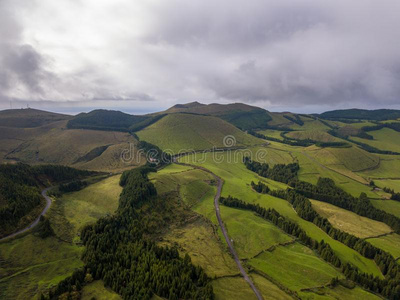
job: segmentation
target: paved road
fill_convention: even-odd
[[[44,189],[41,193],[42,195],[46,200],[46,205],[42,212],[41,213],[33,223],[23,229],[16,232],[12,234],[7,236],[0,239],[0,241],[2,241],[6,239],[14,237],[27,231],[33,228],[39,223],[40,217],[44,215],[48,210],[50,207],[52,202],[50,197],[47,196],[47,191],[52,187]]]
[[[217,192],[214,198],[214,205],[218,222],[227,243],[231,253],[243,277],[248,283],[252,289],[259,300],[263,300],[262,295],[255,286],[251,279],[248,275],[243,267],[239,258],[228,235],[225,225],[223,224],[220,212],[219,201],[221,194],[223,184],[223,180],[209,170],[205,168],[190,164],[182,163],[177,162],[177,159],[174,159],[174,162],[181,165],[184,165],[199,169],[212,174],[218,183]]]

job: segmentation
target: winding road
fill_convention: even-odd
[[[0,241],[2,241],[6,239],[14,237],[23,233],[33,228],[39,223],[40,217],[44,215],[48,210],[50,207],[52,202],[50,197],[47,196],[47,192],[51,187],[44,189],[41,191],[41,195],[46,199],[46,205],[42,212],[41,213],[35,220],[35,221],[28,226],[14,233],[0,239]]]
[[[223,223],[220,212],[219,201],[221,194],[223,184],[223,180],[215,174],[209,170],[205,168],[190,164],[182,163],[178,163],[177,159],[173,159],[174,163],[181,165],[193,167],[193,168],[202,170],[210,174],[216,179],[218,183],[217,188],[217,192],[214,198],[214,205],[218,222],[228,246],[231,253],[239,269],[241,274],[250,286],[254,292],[258,300],[264,300],[261,294],[255,286],[251,279],[248,275],[243,267],[241,262],[234,248],[231,240],[228,235],[225,225]]]

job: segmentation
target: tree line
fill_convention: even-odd
[[[391,200],[400,201],[400,193],[397,193],[393,190],[395,189],[389,189],[391,188],[384,187],[383,190],[387,193],[391,194]]]
[[[309,237],[305,231],[296,223],[279,214],[276,210],[270,208],[266,209],[254,204],[244,202],[244,201],[229,196],[228,198],[221,198],[220,202],[224,205],[231,207],[245,209],[253,211],[263,218],[271,222],[280,228],[285,232],[298,238],[300,242],[317,252],[323,259],[341,270],[346,277],[367,289],[390,299],[400,299],[400,281],[397,263],[392,261],[390,265],[391,269],[386,271],[386,278],[382,279],[366,273],[359,271],[357,267],[353,266],[348,263],[343,263],[338,256],[334,253],[329,244],[323,241],[319,242]],[[307,205],[304,199],[295,196],[301,196],[294,192],[289,196],[296,210],[305,219],[318,218],[313,211],[312,207]],[[285,191],[279,191],[279,193],[288,193]],[[380,263],[385,264],[383,258]]]
[[[155,217],[159,214],[165,213],[165,200],[157,196],[157,191],[146,175],[154,169],[147,166],[124,172],[121,177],[120,184],[123,188],[119,202],[117,214],[100,219],[94,224],[86,226],[82,231],[81,236],[82,242],[86,247],[82,257],[85,264],[83,268],[78,270],[71,276],[60,282],[44,299],[56,299],[60,296],[67,297],[77,296],[89,277],[97,280],[102,279],[104,284],[119,294],[125,299],[151,299],[154,294],[167,299],[214,299],[213,290],[208,277],[202,268],[193,265],[188,255],[181,259],[176,248],[161,247],[151,238],[152,226],[163,227],[167,216]]]

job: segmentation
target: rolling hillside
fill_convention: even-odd
[[[170,114],[157,122],[141,131],[137,132],[138,137],[142,140],[149,142],[158,146],[163,150],[169,150],[173,153],[184,152],[195,150],[203,150],[210,149],[214,147],[221,148],[221,147],[250,145],[261,144],[262,141],[241,131],[234,126],[216,117],[188,114]],[[235,140],[234,144],[230,144],[231,138],[227,136],[232,136]],[[224,137],[227,137],[226,144],[224,142]]]

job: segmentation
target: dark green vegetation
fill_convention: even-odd
[[[93,172],[83,171],[63,166],[45,165],[32,167],[24,164],[17,164],[15,165],[0,165],[0,230],[0,237],[6,236],[31,223],[39,214],[44,205],[44,201],[40,193],[40,188],[49,186],[62,181],[66,181],[91,175]]]
[[[389,120],[394,120],[400,117],[400,110],[381,109],[375,110],[353,109],[348,109],[346,110],[336,110],[323,113],[318,116],[324,119],[336,119],[342,120],[340,119],[363,120],[374,120],[378,121]]]
[[[190,257],[180,258],[177,249],[157,246],[147,235],[154,234],[155,230],[165,224],[162,214],[167,205],[163,199],[158,198],[155,186],[147,179],[147,173],[152,170],[148,168],[141,168],[130,171],[124,172],[119,182],[123,188],[120,198],[118,210],[116,215],[100,219],[96,224],[85,227],[82,232],[82,240],[86,248],[82,258],[85,263],[85,267],[76,271],[72,276],[61,281],[55,289],[51,290],[48,297],[52,299],[64,294],[71,296],[80,292],[85,280],[89,275],[96,279],[102,279],[106,285],[122,295],[124,299],[151,299],[154,294],[171,299],[213,299],[213,291],[207,276],[200,267],[195,267],[191,262]]]

